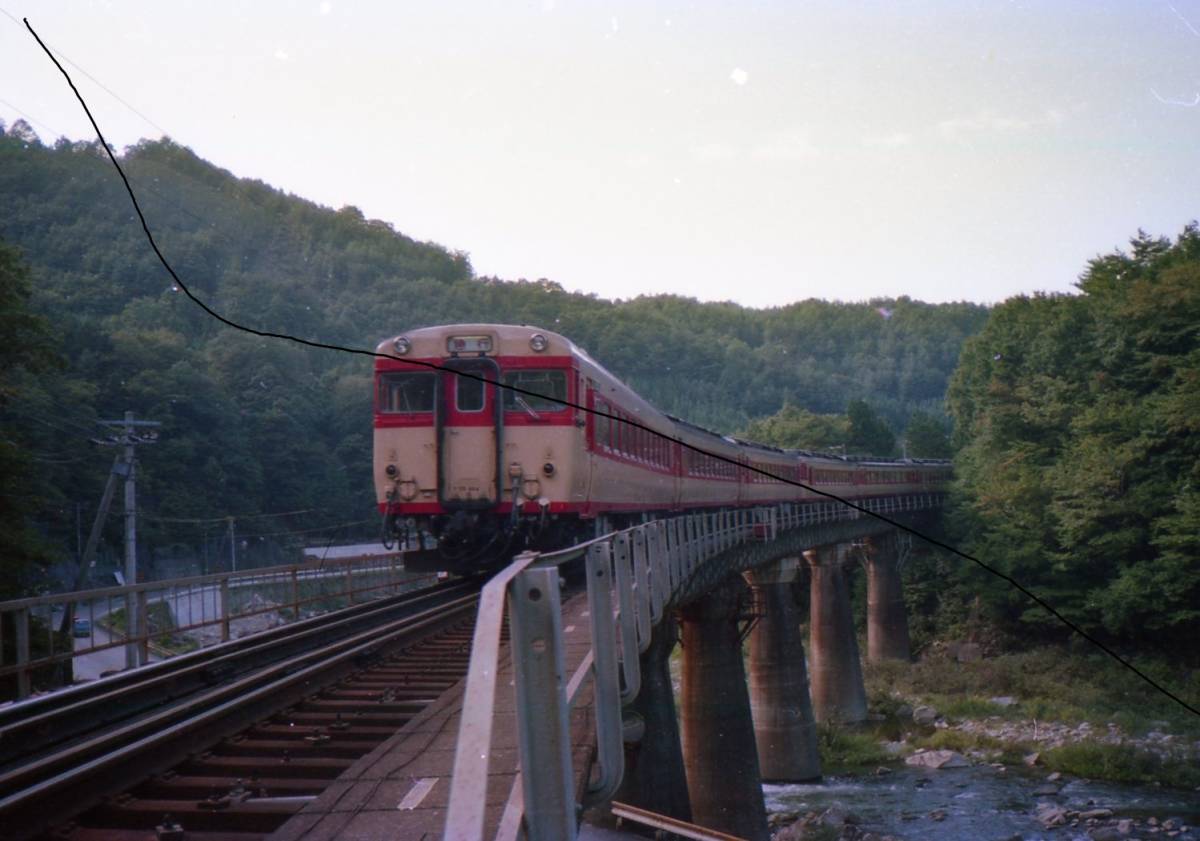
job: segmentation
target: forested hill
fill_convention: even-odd
[[[193,291],[223,315],[256,328],[361,348],[413,326],[476,320],[538,324],[569,336],[662,409],[729,432],[789,404],[822,413],[842,413],[853,398],[864,398],[898,430],[917,408],[937,413],[964,339],[982,328],[988,310],[972,304],[929,305],[905,299],[843,304],[812,300],[765,311],[667,296],[618,301],[565,292],[558,284],[475,277],[467,256],[413,240],[351,207],[333,211],[252,180],[238,179],[171,141],[144,141],[124,151],[125,166],[162,251]],[[112,454],[86,444],[93,420],[131,410],[164,423],[160,443],[142,450],[141,502],[147,511],[178,519],[303,510],[313,529],[369,516],[370,364],[368,359],[255,338],[223,327],[178,293],[150,250],[115,171],[95,143],[44,144],[20,121],[0,134],[0,239],[17,248],[30,270],[32,310],[45,316],[65,365],[9,387],[3,418],[7,436],[40,462],[24,495],[33,501],[39,526],[56,544],[75,541],[75,503],[93,511]],[[167,528],[146,520],[146,540],[190,540]],[[748,278],[730,277],[731,290]]]

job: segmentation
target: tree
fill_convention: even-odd
[[[1200,269],[1200,230],[1194,222],[1173,242],[1138,232],[1129,253],[1118,252],[1092,260],[1078,285],[1082,294],[1014,298],[997,307],[985,329],[966,344],[947,397],[959,446],[956,467],[968,529],[963,532],[969,548],[1053,603],[1056,609],[1092,632],[1188,646],[1200,631],[1200,543],[1195,540],[1200,482]],[[986,585],[1001,613],[1020,622],[1055,627],[1046,614],[1006,590]]]
[[[844,416],[819,414],[788,404],[774,415],[751,422],[742,434],[747,439],[777,447],[815,451],[827,451],[840,450],[847,440],[849,431],[848,421]]]
[[[852,400],[847,406],[846,414],[848,422],[848,437],[846,443],[848,452],[858,454],[880,456],[891,456],[895,450],[895,436],[890,428],[864,400]]]
[[[904,436],[907,455],[912,458],[949,458],[952,454],[949,436],[945,424],[927,412],[917,410],[911,415]]]
[[[38,509],[38,492],[45,488],[38,474],[38,466],[29,448],[20,424],[11,412],[11,402],[19,396],[19,385],[27,380],[28,373],[51,369],[57,360],[51,349],[49,326],[46,320],[30,312],[28,304],[30,296],[29,270],[16,249],[0,241],[0,499],[0,598],[12,598],[20,595],[32,569],[49,561],[51,553],[30,522]]]

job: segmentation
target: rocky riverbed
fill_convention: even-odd
[[[900,839],[1022,841],[1123,841],[1127,839],[1176,839],[1200,841],[1200,789],[1174,787],[1180,781],[1168,779],[1139,785],[1095,781],[1045,768],[1042,761],[1066,746],[1104,746],[1187,766],[1200,767],[1200,741],[1164,731],[1165,722],[1152,722],[1150,731],[1134,736],[1114,723],[1072,725],[1006,716],[949,722],[929,706],[901,707],[893,718],[866,725],[890,761],[813,785],[765,786],[775,841],[882,841]],[[993,698],[996,707],[1006,710],[1011,699]]]
[[[819,784],[764,786],[775,841],[917,841],[961,841],[1124,841],[1128,839],[1200,839],[1200,794],[1150,786],[1126,786],[1082,780],[1058,780],[1052,783],[1054,794],[1046,793],[1046,775],[1016,770],[1004,771],[987,764],[935,769],[905,766],[859,776],[833,777]]]

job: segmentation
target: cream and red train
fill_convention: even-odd
[[[562,335],[528,326],[462,324],[413,330],[378,344],[375,368],[374,477],[386,540],[417,541],[425,548],[408,557],[408,566],[458,570],[490,565],[527,546],[561,546],[595,532],[597,517],[615,525],[648,515],[821,499],[810,491],[762,475],[750,467],[854,499],[943,489],[950,473],[949,463],[847,459],[784,451],[715,434],[658,411]],[[724,458],[714,458],[684,447],[681,442]],[[590,413],[566,404],[586,407],[613,417]],[[486,380],[522,390],[499,389]],[[624,417],[647,429],[620,422]]]

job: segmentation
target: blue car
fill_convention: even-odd
[[[89,637],[92,632],[92,624],[90,620],[85,618],[76,618],[73,622],[73,635],[76,637]]]

